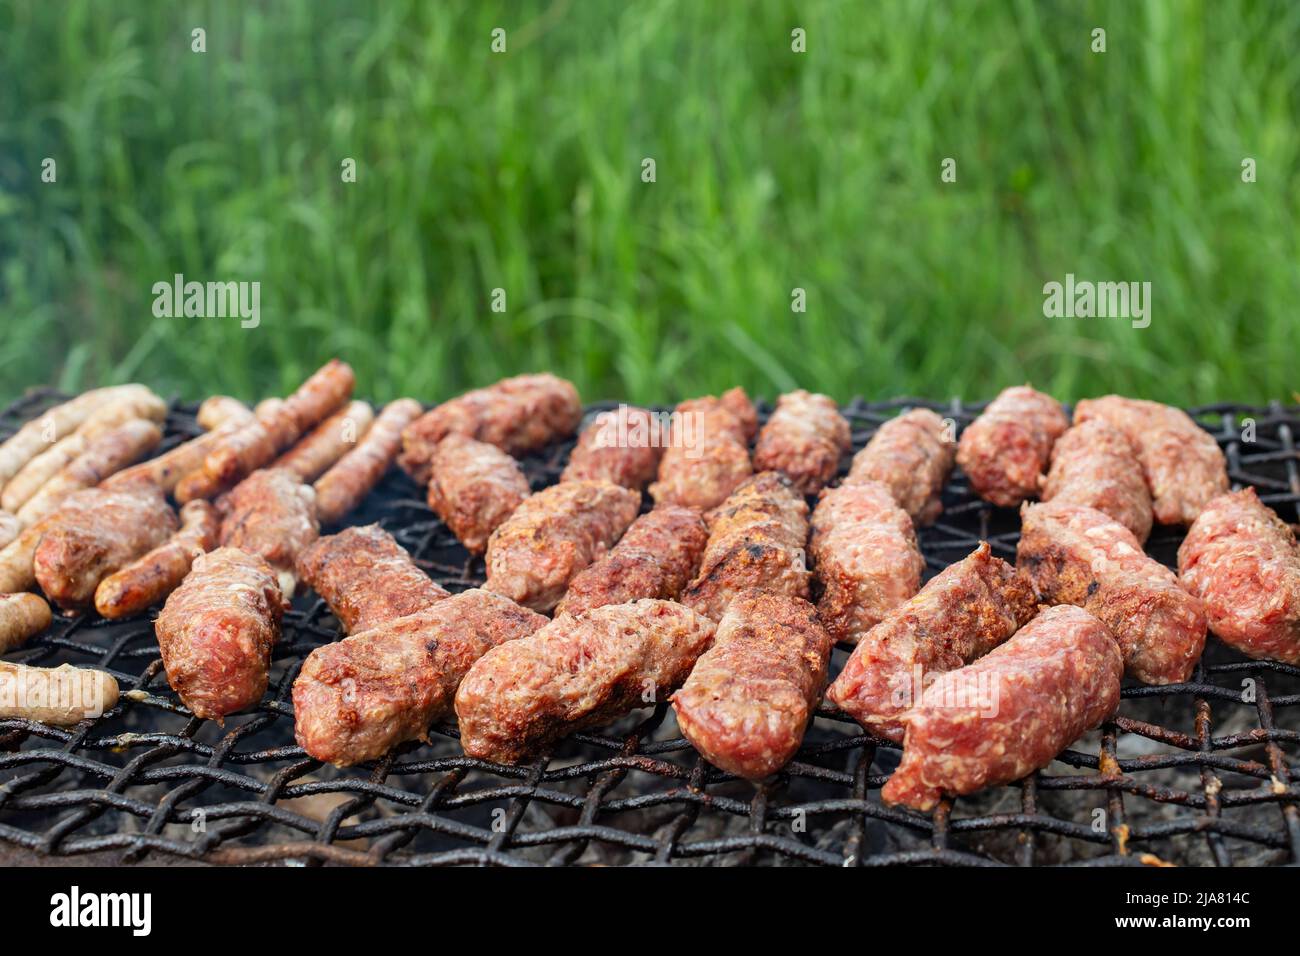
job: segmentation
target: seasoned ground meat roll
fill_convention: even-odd
[[[295,563],[299,554],[319,536],[319,526],[316,516],[314,491],[286,469],[263,469],[251,474],[218,502],[218,510],[222,517],[220,544],[238,548],[261,556],[276,570],[281,591],[290,598],[296,587]]]
[[[757,781],[781,769],[796,753],[823,691],[833,641],[819,622],[814,607],[802,598],[751,590],[737,595],[720,621],[712,647],[701,656],[684,685],[671,698],[682,733],[711,764],[741,777]]]
[[[694,509],[665,505],[637,518],[613,549],[574,577],[555,613],[575,613],[610,604],[619,604],[643,598],[676,600],[697,571],[709,535],[700,512]]]
[[[109,619],[120,619],[138,614],[162,601],[179,586],[189,572],[196,557],[216,547],[219,531],[219,520],[213,506],[205,500],[190,501],[181,508],[181,528],[164,543],[120,570],[102,579],[95,591],[95,606],[100,615]]]
[[[530,493],[529,483],[515,459],[495,446],[453,432],[432,451],[427,499],[430,508],[438,514],[471,554],[482,554],[492,533]]]
[[[995,505],[1013,507],[1038,494],[1054,441],[1067,429],[1069,423],[1060,404],[1053,398],[1026,386],[1005,389],[989,404],[981,415],[962,432],[956,459],[965,472],[974,491]]]
[[[1211,498],[1189,530],[1177,554],[1181,582],[1204,603],[1211,629],[1221,640],[1250,657],[1300,664],[1300,552],[1292,529],[1258,498],[1253,488]]]
[[[988,543],[983,541],[971,555],[945,569],[908,600],[893,609],[863,637],[827,693],[830,700],[870,731],[902,743],[904,726],[899,719],[919,698],[927,676],[968,665],[1005,641],[1036,614],[1037,600],[1027,575],[992,555]]]
[[[876,481],[887,488],[900,508],[907,512],[916,527],[931,525],[942,511],[940,496],[954,462],[956,447],[946,422],[930,409],[915,408],[883,423],[862,450],[855,455],[845,482]]]
[[[1209,500],[1229,490],[1225,458],[1214,438],[1182,410],[1158,403],[1112,395],[1096,399],[1079,401],[1074,418],[1076,425],[1096,418],[1103,419],[1126,435],[1138,455],[1152,496],[1155,520],[1162,524],[1191,524]]]
[[[1130,530],[1140,543],[1147,541],[1153,520],[1151,497],[1135,450],[1124,434],[1101,419],[1090,419],[1072,427],[1063,434],[1053,448],[1051,465],[1040,496],[1044,502],[1054,501],[1090,507],[1106,514]]]
[[[787,476],[800,494],[813,495],[820,491],[836,474],[841,457],[852,447],[849,423],[840,413],[837,404],[829,396],[798,390],[779,397],[774,411],[760,433],[753,455],[753,468],[757,471],[777,471]]]
[[[656,475],[668,435],[659,435],[660,427],[653,413],[641,408],[620,405],[619,409],[601,412],[581,434],[560,480],[606,480],[637,491],[643,490]]]
[[[463,680],[454,700],[464,750],[467,755],[510,765],[530,758],[576,730],[605,725],[633,710],[659,701],[683,682],[714,636],[714,623],[679,604],[657,600],[642,600],[627,604],[606,606],[576,615],[562,614],[531,636],[499,645],[477,661]]]
[[[429,463],[435,447],[449,434],[458,433],[496,446],[513,455],[534,451],[572,434],[581,422],[582,410],[577,390],[570,382],[550,374],[530,374],[505,379],[489,387],[474,390],[438,406],[414,421],[402,432],[403,449],[398,462],[419,484],[426,484],[429,478]]]
[[[45,527],[33,554],[32,566],[35,579],[49,599],[64,609],[77,610],[89,607],[101,580],[165,541],[177,529],[177,518],[160,492],[148,484],[121,491],[94,489],[73,493],[77,502],[72,509],[60,508]]]
[[[818,607],[823,624],[837,641],[855,643],[891,611],[918,591],[925,564],[908,514],[897,506],[887,487],[874,481],[860,481],[824,491],[812,517],[812,537],[810,550],[821,591]]]
[[[1147,684],[1170,684],[1188,680],[1205,646],[1206,616],[1200,600],[1181,587],[1173,572],[1145,554],[1139,542],[1127,528],[1095,509],[1055,502],[1022,508],[1022,531],[1017,552],[1018,565],[1027,571],[1041,600],[1050,604],[1072,604],[1083,607],[1107,625],[1119,642],[1128,674]]]
[[[272,646],[279,638],[281,617],[287,607],[271,567],[260,557],[235,548],[220,548],[197,558],[183,584],[170,595],[155,625],[168,682],[195,716],[222,722],[225,716],[257,705],[267,688]]]
[[[921,702],[907,714],[903,760],[880,793],[886,804],[902,804],[924,812],[933,809],[943,794],[962,795],[1015,780],[1045,766],[1078,737],[1110,716],[1119,704],[1123,663],[1118,645],[1106,626],[1082,609],[1070,606],[1048,607],[1010,639],[971,665],[942,674],[924,691]]]
[[[491,536],[486,553],[487,581],[486,588],[542,613],[550,612],[562,597],[573,577],[612,547],[631,523],[640,507],[640,494],[608,482],[573,481],[551,486],[526,499]]]
[[[306,660],[293,688],[296,739],[313,758],[344,767],[381,757],[400,742],[425,738],[431,723],[451,717],[455,691],[472,664],[497,645],[531,635],[549,622],[544,616],[520,607],[505,597],[475,588],[448,598],[414,614],[389,621],[313,651]]]
[[[682,402],[675,411],[669,446],[665,451],[660,462],[657,480],[648,490],[657,504],[675,504],[707,511],[717,506],[753,473],[747,444],[757,428],[757,412],[743,390],[736,387],[717,398],[711,396]]]
[[[297,558],[297,574],[324,600],[347,633],[373,629],[399,618],[425,610],[448,597],[448,593],[415,564],[409,553],[386,531],[376,524],[348,528],[337,534],[320,538],[302,551]]]
[[[809,595],[809,573],[807,569],[808,508],[803,498],[797,494],[788,478],[776,472],[762,472],[743,483],[710,517],[710,535],[698,574],[682,595],[682,603],[718,622],[737,593],[750,588],[774,591],[806,599]]]

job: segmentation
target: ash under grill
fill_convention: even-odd
[[[189,717],[166,684],[149,617],[113,623],[90,617],[63,619],[8,659],[46,666],[67,662],[111,671],[124,692],[116,709],[71,729],[0,719],[0,859],[6,843],[39,857],[90,854],[108,862],[175,859],[221,863],[293,861],[367,865],[608,863],[889,865],[893,864],[1128,865],[1164,861],[1189,864],[1266,865],[1300,861],[1300,787],[1291,780],[1300,739],[1300,668],[1247,660],[1212,639],[1192,682],[1169,688],[1126,684],[1119,715],[1028,780],[950,802],[925,815],[884,806],[877,793],[898,761],[899,748],[872,740],[836,711],[822,707],[795,761],[760,789],[714,770],[679,736],[667,705],[562,743],[550,758],[512,769],[464,757],[451,726],[434,727],[428,745],[409,744],[375,764],[339,771],[306,757],[294,742],[290,687],[306,654],[339,635],[325,605],[311,595],[295,602],[274,655],[271,689],[259,710],[218,725]],[[1234,483],[1249,484],[1287,521],[1295,520],[1300,493],[1300,459],[1293,443],[1300,407],[1217,405],[1189,410],[1217,433]],[[426,506],[418,489],[395,469],[347,523],[381,522],[437,581],[453,592],[482,584],[483,561],[470,558]],[[945,515],[919,535],[930,575],[966,555],[984,537],[1001,557],[1014,559],[1018,519],[971,496],[959,472],[944,492]],[[923,404],[965,426],[981,406],[904,399],[846,406],[857,450],[899,408]],[[0,412],[2,436],[60,398],[38,391]],[[570,444],[524,462],[534,490],[557,480]],[[167,446],[198,433],[190,406],[169,415]],[[1171,565],[1182,534],[1157,527],[1147,549]],[[1243,420],[1254,420],[1255,441],[1240,441]],[[837,648],[831,666],[836,674],[848,655]]]

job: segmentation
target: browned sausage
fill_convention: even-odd
[[[636,708],[653,703],[680,685],[714,637],[714,624],[705,617],[673,602],[646,599],[627,604],[603,606],[577,615],[562,614],[532,635],[498,645],[473,664],[454,698],[463,749],[470,756],[512,765],[528,758],[575,731],[608,723]]]
[[[581,434],[561,477],[561,481],[580,480],[606,480],[640,492],[655,477],[668,435],[660,435],[658,422],[652,413],[642,408],[620,405],[618,409],[601,412]]]
[[[280,589],[286,598],[291,597],[296,587],[296,561],[299,554],[319,536],[313,488],[300,482],[293,473],[284,469],[261,469],[242,481],[216,504],[221,517],[220,544],[224,547],[235,547],[260,556],[277,572]]]
[[[1129,529],[1140,542],[1147,541],[1153,521],[1152,501],[1140,463],[1132,445],[1125,435],[1102,419],[1090,419],[1073,426],[1058,439],[1052,451],[1051,466],[1043,485],[1041,499],[1089,507],[1105,513]]]
[[[135,420],[102,435],[90,442],[86,450],[48,482],[18,512],[19,518],[28,523],[36,521],[55,510],[60,502],[73,492],[94,487],[110,475],[138,460],[152,450],[161,440],[163,434],[155,423],[145,420]]]
[[[1038,602],[1027,575],[991,554],[989,543],[983,541],[973,553],[942,571],[908,600],[889,611],[881,622],[866,632],[828,692],[828,698],[868,730],[901,743],[905,726],[898,720],[919,698],[928,676],[946,672],[973,662],[1006,640],[1034,616]]]
[[[898,505],[909,514],[916,527],[933,524],[942,511],[940,496],[954,462],[956,446],[948,432],[949,425],[930,409],[915,408],[883,423],[867,444],[854,458],[845,482],[876,481],[887,487]]]
[[[657,479],[648,490],[657,504],[675,504],[707,511],[717,506],[754,472],[747,446],[757,427],[757,412],[743,389],[733,388],[719,397],[708,396],[683,402],[675,409],[669,444],[660,461]]]
[[[824,491],[812,517],[811,557],[822,592],[818,605],[820,616],[828,631],[839,641],[855,644],[891,610],[913,596],[920,586],[925,563],[908,513],[897,506],[887,487],[877,482],[860,480]]]
[[[197,556],[217,547],[219,521],[215,508],[207,501],[197,500],[185,504],[180,511],[181,527],[168,541],[101,581],[95,591],[95,606],[100,615],[109,619],[118,619],[138,614],[162,601],[181,584]]]
[[[761,472],[740,485],[709,518],[710,535],[697,576],[683,592],[682,603],[718,622],[734,596],[744,590],[757,587],[807,599],[810,575],[805,561],[809,526],[807,505],[785,476],[777,472]]]
[[[451,717],[455,692],[470,666],[495,646],[530,635],[549,622],[544,616],[520,607],[506,598],[477,588],[450,597],[429,608],[316,649],[307,658],[293,688],[296,740],[310,756],[340,766],[349,766],[381,756],[403,741],[425,738],[431,723]]]
[[[903,759],[880,793],[886,804],[900,804],[929,812],[944,794],[966,794],[1015,780],[1047,764],[1080,735],[1105,720],[1118,707],[1123,666],[1119,646],[1105,625],[1083,610],[1069,605],[1047,608],[1011,638],[974,663],[942,674],[923,691],[921,701],[907,715]]]
[[[485,587],[540,612],[547,613],[559,602],[573,577],[599,557],[618,540],[635,517],[640,504],[640,494],[609,482],[573,481],[551,486],[526,499],[492,535],[486,554],[487,580]]]
[[[1137,452],[1152,496],[1155,520],[1163,524],[1191,524],[1209,500],[1229,490],[1225,458],[1215,439],[1182,410],[1155,402],[1110,395],[1095,399],[1080,401],[1075,410],[1076,424],[1100,417],[1125,434]]]
[[[400,465],[420,484],[427,484],[433,448],[449,434],[458,433],[494,445],[511,454],[520,454],[539,449],[574,432],[581,421],[582,410],[577,390],[569,381],[544,373],[517,376],[500,381],[489,387],[474,390],[442,404],[412,422],[403,432]]]
[[[434,450],[430,462],[430,477],[427,495],[428,504],[442,519],[470,553],[482,554],[492,533],[530,493],[529,483],[515,459],[495,446],[453,432],[445,437]]]
[[[421,406],[414,399],[397,399],[385,407],[355,448],[348,452],[315,483],[319,519],[323,525],[332,525],[357,507],[390,468],[401,446],[401,433],[406,426],[422,413]]]
[[[983,498],[1001,507],[1013,507],[1038,493],[1054,442],[1066,429],[1069,423],[1060,404],[1050,396],[1026,386],[1018,386],[1003,390],[961,435],[956,460],[966,473],[972,489]]]
[[[851,447],[850,428],[833,399],[825,395],[810,393],[802,389],[780,396],[774,411],[760,433],[753,455],[754,471],[774,470],[785,474],[800,494],[815,495],[836,475],[842,455]]]
[[[1113,633],[1122,651],[1127,673],[1144,683],[1160,685],[1187,681],[1191,676],[1205,646],[1207,623],[1202,602],[1182,587],[1171,570],[1146,554],[1132,532],[1097,509],[1055,501],[1021,508],[1022,529],[1017,549],[1017,564],[1027,571],[1041,600],[1050,604],[1073,604],[1084,608],[1103,622]]]
[[[375,416],[367,402],[353,401],[323,421],[276,460],[271,467],[286,468],[293,472],[304,482],[311,482],[319,477],[355,446],[370,426]]]
[[[798,597],[752,590],[736,595],[718,625],[713,645],[698,659],[686,682],[671,698],[681,732],[712,765],[752,781],[765,778],[785,765],[797,752],[824,688],[833,640],[819,622],[813,605]]]
[[[636,519],[611,551],[575,575],[555,613],[577,613],[597,607],[645,598],[676,600],[697,572],[708,538],[708,531],[699,510],[671,505],[662,505]]]
[[[79,609],[91,605],[96,588],[102,579],[165,541],[177,528],[176,517],[161,492],[152,486],[140,485],[124,491],[110,491],[96,488],[76,493],[73,497],[84,496],[84,510],[59,508],[40,537],[32,561],[34,576],[47,596],[64,609]]]
[[[417,567],[410,555],[390,534],[376,524],[350,528],[337,534],[320,538],[299,555],[297,567],[300,578],[320,595],[338,619],[347,634],[372,629],[404,616],[419,612],[448,597],[448,592]]]
[[[354,373],[347,364],[333,358],[310,377],[280,405],[267,408],[259,407],[255,419],[223,438],[209,453],[200,469],[184,477],[176,487],[176,498],[182,502],[201,497],[210,498],[233,486],[252,472],[273,462],[276,456],[347,401],[355,383]]]
[[[182,585],[171,594],[156,622],[156,633],[169,684],[195,716],[221,722],[225,716],[258,704],[267,687],[272,647],[279,638],[281,617],[288,606],[279,589],[274,571],[259,556],[234,548],[220,548],[198,557]]]

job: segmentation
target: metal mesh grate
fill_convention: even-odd
[[[166,684],[149,618],[111,624],[90,616],[63,620],[10,658],[44,666],[67,662],[108,669],[122,685],[122,702],[99,719],[62,729],[16,719],[0,720],[0,840],[43,856],[110,852],[112,860],[180,858],[218,863],[296,861],[362,864],[679,863],[873,865],[906,864],[1119,865],[1156,862],[1261,865],[1300,861],[1300,790],[1291,780],[1300,733],[1285,726],[1300,704],[1300,668],[1243,659],[1213,640],[1191,683],[1160,688],[1126,685],[1119,715],[1028,780],[941,805],[929,816],[884,806],[877,793],[900,757],[898,747],[866,737],[852,722],[823,705],[796,760],[762,788],[734,779],[706,765],[678,734],[667,706],[563,743],[550,758],[514,769],[464,757],[451,726],[434,727],[429,744],[405,746],[376,764],[339,772],[306,757],[294,742],[289,690],[306,653],[338,635],[327,608],[313,596],[296,602],[275,652],[271,688],[258,711],[230,719],[224,728],[190,717]],[[1300,461],[1293,443],[1300,407],[1222,405],[1192,409],[1226,448],[1232,481],[1251,485],[1289,521],[1300,498]],[[350,522],[380,521],[446,587],[455,592],[482,583],[482,562],[470,559],[426,506],[414,485],[394,470]],[[1017,519],[971,497],[960,473],[946,489],[944,517],[920,535],[930,575],[963,556],[985,537],[1004,558],[1014,556]],[[980,406],[903,399],[846,406],[859,449],[879,423],[904,407],[923,404],[966,425]],[[6,434],[58,398],[42,391],[0,412],[0,434]],[[524,463],[535,489],[558,479],[568,445]],[[169,444],[198,431],[189,408],[177,408],[169,418]],[[1160,560],[1172,561],[1180,535],[1158,528],[1148,547]],[[1254,421],[1253,441],[1241,440],[1246,419]],[[848,655],[838,648],[831,665],[834,674]]]

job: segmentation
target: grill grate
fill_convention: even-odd
[[[312,596],[295,602],[274,655],[271,689],[258,711],[230,719],[224,728],[190,717],[167,686],[149,619],[110,623],[89,616],[61,620],[10,659],[43,665],[67,662],[106,669],[120,682],[124,697],[114,710],[70,729],[0,719],[0,854],[6,842],[36,857],[107,853],[114,862],[173,859],[229,864],[285,861],[366,865],[637,863],[888,865],[904,864],[1125,865],[1159,862],[1261,865],[1300,861],[1300,788],[1291,781],[1300,732],[1286,727],[1300,703],[1300,668],[1246,660],[1213,640],[1191,683],[1170,687],[1126,686],[1119,715],[1028,780],[941,805],[929,816],[884,806],[877,793],[898,761],[898,747],[874,740],[824,705],[795,761],[767,785],[758,788],[708,767],[678,734],[666,705],[603,731],[570,738],[548,759],[511,769],[464,757],[452,726],[434,727],[428,745],[408,745],[373,765],[338,772],[306,757],[294,742],[289,690],[305,655],[338,633],[324,604]],[[1293,443],[1300,407],[1219,405],[1191,410],[1224,445],[1233,482],[1251,485],[1289,521],[1300,501],[1300,459]],[[404,475],[392,472],[351,522],[380,521],[449,590],[460,591],[482,582],[482,562],[468,558]],[[984,537],[1002,557],[1014,557],[1017,519],[971,497],[959,472],[945,491],[945,515],[920,535],[930,575],[964,556]],[[898,408],[925,404],[965,426],[980,406],[904,399],[846,406],[857,448]],[[58,400],[53,392],[32,393],[0,413],[1,435]],[[556,480],[570,445],[524,462],[535,489]],[[191,408],[176,406],[168,421],[168,444],[197,433]],[[1171,563],[1180,535],[1157,528],[1148,549]],[[1254,441],[1240,440],[1245,421],[1254,421]],[[836,649],[833,674],[848,655]]]

